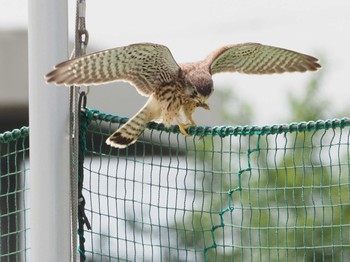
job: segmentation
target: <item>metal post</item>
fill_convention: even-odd
[[[29,56],[29,92],[30,148],[30,199],[30,208],[31,217],[30,221],[31,235],[30,245],[31,249],[31,261],[71,261],[70,189],[70,166],[69,162],[70,156],[70,142],[69,138],[70,126],[69,101],[69,92],[68,88],[46,85],[44,75],[50,71],[56,63],[67,59],[68,53],[68,17],[67,0],[29,0],[29,28],[28,32]]]

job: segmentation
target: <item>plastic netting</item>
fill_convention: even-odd
[[[28,248],[27,237],[26,237],[29,226],[27,220],[27,192],[28,188],[26,183],[28,167],[27,161],[29,152],[28,141],[28,127],[22,128],[0,134],[0,221],[0,261],[25,261]]]
[[[86,212],[93,230],[84,232],[86,261],[347,261],[350,254],[350,181],[349,169],[350,161],[350,119],[344,119],[259,127],[199,127],[188,130],[192,137],[184,137],[175,126],[169,129],[152,122],[136,144],[120,150],[105,146],[105,138],[128,119],[87,109],[82,118],[82,128],[86,137],[83,148],[85,152],[84,169],[84,194],[86,202]]]
[[[175,126],[167,130],[163,126],[152,123],[136,144],[122,150],[112,149],[104,144],[106,137],[128,119],[87,109],[82,116],[81,132],[85,156],[84,165],[84,190],[86,214],[93,228],[80,233],[86,240],[84,253],[87,261],[348,261],[350,253],[350,119],[344,119],[259,127],[199,127],[190,129],[191,137],[184,137]],[[0,261],[26,261],[30,243],[26,235],[31,225],[27,215],[28,189],[28,127],[0,134],[1,193],[0,236]]]

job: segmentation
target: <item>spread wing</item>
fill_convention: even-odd
[[[94,85],[108,83],[116,81],[126,81],[134,85],[140,94],[147,96],[153,93],[156,87],[161,86],[174,80],[174,78],[178,77],[180,68],[174,59],[170,51],[166,46],[146,43],[134,44],[127,46],[110,49],[90,54],[63,62],[55,66],[54,70],[46,75],[46,79],[48,83],[62,84],[67,86],[76,85]]]
[[[225,46],[215,51],[208,56],[205,61],[211,74],[214,74],[222,72],[237,72],[249,74],[267,74],[289,72],[296,72],[315,71],[322,66],[317,63],[318,59],[308,55],[285,49],[271,46],[263,45],[256,43],[246,43],[242,44]]]

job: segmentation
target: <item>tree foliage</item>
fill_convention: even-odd
[[[205,210],[188,215],[185,220],[176,224],[178,236],[181,240],[179,244],[198,252],[197,261],[277,261],[281,260],[300,261],[345,261],[345,252],[350,252],[349,227],[350,208],[348,178],[348,167],[342,164],[348,162],[348,152],[339,149],[343,138],[340,134],[320,130],[315,132],[308,131],[288,133],[277,135],[260,135],[244,137],[232,137],[227,145],[220,145],[210,138],[205,138],[202,148],[198,147],[196,157],[202,159],[206,164],[206,170],[220,170],[217,175],[213,172],[197,177],[196,182],[203,186],[202,190],[207,193],[202,196]],[[290,121],[310,121],[324,118],[330,108],[331,102],[321,96],[321,86],[322,74],[310,80],[301,96],[289,95],[289,104],[291,112]],[[233,146],[235,138],[238,146],[237,158],[247,158],[248,166],[247,170],[232,164],[227,168],[227,162],[237,164],[232,153],[229,158],[211,153],[218,149],[224,149]],[[232,120],[244,117],[249,121],[252,115],[250,108],[247,116],[235,109],[232,116],[229,111],[223,112],[226,118]],[[233,170],[244,170],[238,176],[237,191],[228,196],[225,192],[232,190],[228,185],[232,185]],[[250,107],[243,101],[235,101],[235,105],[242,105],[242,110]],[[225,97],[237,98],[232,91],[227,91]],[[226,207],[232,207],[232,210],[222,212]],[[248,152],[245,156],[240,152]],[[224,231],[229,226],[230,230]]]

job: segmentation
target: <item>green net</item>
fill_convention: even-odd
[[[27,207],[26,203],[27,199],[26,195],[28,190],[26,181],[28,168],[27,162],[29,150],[28,143],[28,127],[22,128],[0,134],[0,222],[0,261],[24,261],[28,250],[27,233],[29,226],[27,222]]]
[[[192,137],[184,137],[175,126],[167,130],[161,125],[152,123],[136,144],[122,150],[113,149],[105,145],[106,137],[128,119],[87,109],[82,115],[83,150],[85,154],[84,167],[84,181],[85,213],[93,228],[80,233],[85,239],[85,249],[86,261],[348,261],[350,253],[350,119],[341,119],[260,127],[251,126],[241,127],[199,127],[188,130]],[[28,127],[0,134],[0,156],[1,174],[0,253],[1,261],[26,261],[30,246],[27,236],[30,225],[27,218],[28,166]]]
[[[350,180],[349,172],[350,158],[350,119],[344,119],[258,127],[253,126],[239,127],[196,127],[189,130],[191,137],[184,137],[175,126],[169,129],[152,122],[136,144],[121,150],[111,148],[105,145],[105,138],[128,119],[87,109],[82,118],[82,128],[85,134],[84,189],[87,216],[93,229],[84,232],[86,261],[348,261],[350,253]]]

